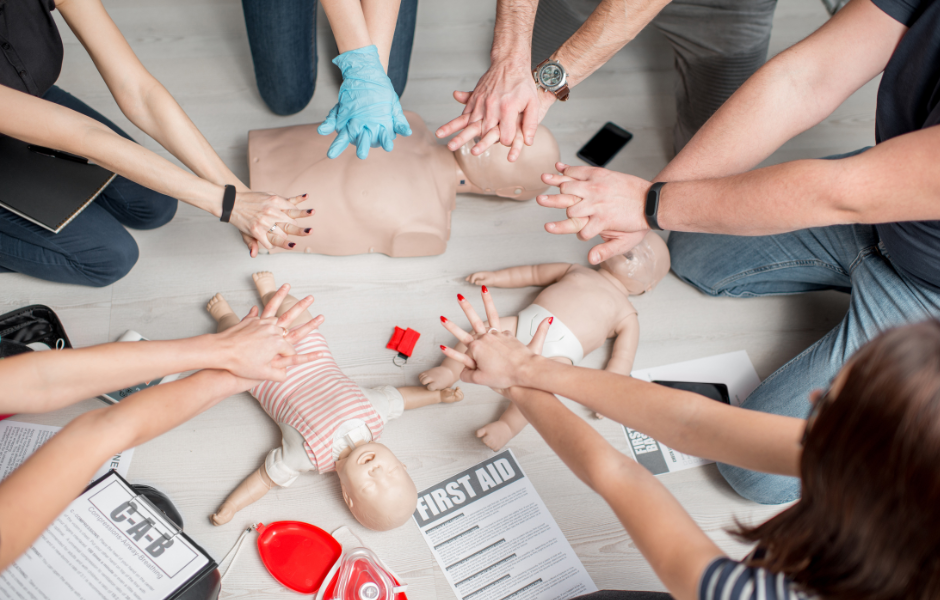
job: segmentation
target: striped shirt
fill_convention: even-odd
[[[699,585],[699,600],[812,600],[818,597],[799,591],[794,583],[782,573],[774,573],[762,568],[750,567],[726,557],[720,557],[711,562],[704,572]]]
[[[285,380],[281,382],[266,381],[251,389],[252,394],[272,419],[279,423],[290,425],[303,436],[307,453],[320,474],[335,470],[333,454],[334,437],[337,430],[342,424],[354,419],[362,420],[372,433],[372,440],[378,440],[384,427],[382,418],[355,382],[344,375],[333,358],[322,334],[314,331],[295,346],[297,353],[326,352],[326,356],[308,363],[288,368]]]

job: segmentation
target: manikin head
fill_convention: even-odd
[[[405,467],[387,447],[379,443],[371,442],[356,447],[344,458],[337,461],[336,470],[339,476],[344,500],[355,518],[365,527],[378,531],[386,531],[403,525],[411,516],[417,504],[417,490]]]
[[[655,233],[650,231],[639,244],[626,254],[614,256],[601,263],[600,269],[608,272],[622,284],[630,295],[639,295],[651,290],[669,272],[671,264],[669,252],[665,242]]]
[[[533,146],[524,146],[520,155],[515,162],[507,161],[509,148],[497,142],[478,156],[471,155],[470,150],[479,140],[473,139],[454,152],[458,165],[458,192],[465,192],[497,196],[518,200],[529,200],[546,191],[550,187],[541,180],[542,173],[555,173],[555,163],[561,160],[558,145],[550,130],[540,124],[536,133]]]

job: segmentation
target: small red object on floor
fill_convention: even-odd
[[[415,346],[420,336],[420,333],[410,328],[404,329],[396,326],[392,335],[386,347],[387,348],[398,352],[398,358],[405,361],[412,355]]]
[[[294,591],[307,594],[313,594],[317,591],[332,567],[342,553],[342,547],[330,534],[323,530],[307,523],[295,521],[280,521],[269,525],[259,524],[256,529],[260,534],[257,542],[262,561],[272,575],[283,585]]]

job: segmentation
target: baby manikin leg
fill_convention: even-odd
[[[266,305],[277,291],[276,283],[273,274],[269,272],[259,272],[251,275],[257,290],[262,300],[262,303]],[[282,315],[297,303],[298,299],[288,293],[277,312],[278,318]],[[288,328],[292,329],[309,321],[313,318],[309,311],[303,311]]]
[[[216,294],[208,303],[206,308],[210,314],[218,323],[217,332],[221,332],[237,324],[240,320],[220,293]]]

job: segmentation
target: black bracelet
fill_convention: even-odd
[[[224,191],[220,221],[225,222],[229,222],[235,201],[236,193],[236,188],[232,185],[226,185]]]
[[[645,217],[650,229],[657,230],[662,230],[657,221],[661,190],[666,184],[666,182],[655,182],[650,188],[647,194],[645,209]]]

